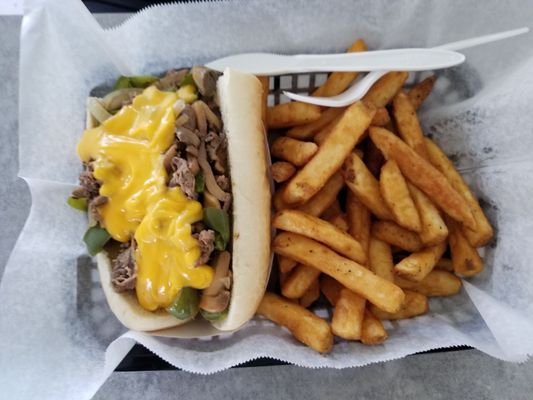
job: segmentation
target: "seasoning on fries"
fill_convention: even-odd
[[[444,152],[433,142],[424,136],[416,111],[431,92],[436,78],[432,75],[408,89],[402,88],[408,77],[407,72],[389,72],[375,83],[360,102],[341,108],[316,107],[296,102],[267,108],[267,125],[273,129],[288,128],[272,142],[271,155],[279,159],[270,169],[277,186],[272,199],[277,212],[271,226],[279,231],[272,244],[272,251],[277,254],[281,296],[267,292],[257,313],[288,328],[298,340],[320,352],[331,351],[334,336],[366,345],[379,345],[395,333],[385,331],[382,321],[414,318],[429,311],[428,297],[456,295],[461,289],[461,277],[469,277],[483,271],[483,262],[476,247],[486,244],[493,237],[493,231],[476,198]],[[316,96],[333,96],[345,90],[358,73],[337,72],[331,74],[325,83],[312,94]],[[330,321],[319,318],[311,310],[322,308],[321,293],[331,308]],[[359,39],[348,51],[366,51],[366,45]]]

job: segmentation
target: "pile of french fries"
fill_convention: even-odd
[[[408,77],[407,72],[391,72],[379,79],[362,100],[344,108],[326,108],[295,102],[267,107],[265,98],[264,118],[268,129],[285,133],[273,141],[270,151],[273,157],[272,176],[278,185],[272,200],[277,211],[272,222],[278,233],[272,244],[278,261],[281,295],[267,292],[256,313],[288,328],[297,339],[319,352],[332,350],[334,336],[370,345],[381,344],[388,336],[382,321],[412,318],[428,312],[428,297],[455,295],[461,288],[461,277],[470,277],[483,271],[483,262],[477,251],[493,237],[493,230],[474,195],[442,150],[423,134],[416,111],[431,91],[435,80],[433,75],[407,90],[402,89]],[[319,96],[334,96],[344,91],[358,75],[354,72],[344,73],[334,72],[313,94]],[[334,309],[330,322],[321,318],[309,309],[322,293]],[[368,48],[360,38],[347,51],[364,51]],[[268,79],[262,78],[265,97],[268,93]]]

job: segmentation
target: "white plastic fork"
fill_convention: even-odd
[[[368,73],[364,78],[356,82],[344,92],[338,95],[330,97],[314,97],[306,95],[301,95],[286,91],[282,92],[288,97],[293,100],[328,107],[345,107],[361,99],[365,95],[375,82],[389,71],[374,71]],[[449,43],[434,47],[434,48],[439,49],[451,50],[456,51],[481,45],[527,33],[530,29],[527,27],[501,32]]]

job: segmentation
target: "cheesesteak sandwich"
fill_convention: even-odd
[[[194,67],[190,70],[170,71],[161,78],[148,76],[120,77],[114,91],[103,98],[89,97],[87,127],[77,147],[78,154],[83,163],[80,184],[68,201],[74,207],[88,210],[90,226],[84,238],[90,253],[97,256],[99,274],[109,306],[120,321],[128,328],[141,331],[151,331],[177,326],[193,319],[200,314],[220,330],[238,329],[253,316],[265,290],[270,266],[270,191],[264,133],[261,117],[261,85],[253,75],[226,70],[223,75],[203,67]]]

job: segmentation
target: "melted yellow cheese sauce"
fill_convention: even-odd
[[[86,162],[93,160],[94,177],[101,182],[99,194],[108,198],[108,202],[98,208],[104,226],[114,240],[125,242],[134,237],[137,244],[135,256],[137,268],[136,295],[140,304],[148,311],[169,306],[183,287],[202,289],[208,287],[213,277],[213,269],[205,265],[194,267],[200,255],[199,243],[191,234],[191,224],[202,219],[202,207],[199,202],[188,199],[177,187],[167,188],[167,174],[163,164],[163,154],[173,143],[175,115],[172,107],[178,98],[176,93],[160,91],[151,85],[134,99],[132,105],[124,107],[114,116],[105,121],[98,127],[85,130],[77,148],[80,159]]]

